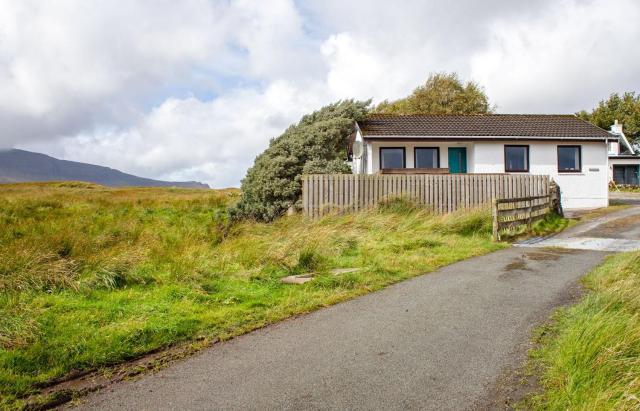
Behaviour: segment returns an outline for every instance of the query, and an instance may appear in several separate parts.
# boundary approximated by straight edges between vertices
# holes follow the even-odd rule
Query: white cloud
[[[472,76],[485,86],[488,93],[498,105],[500,111],[569,113],[593,107],[597,101],[616,91],[631,90],[638,86],[640,63],[640,56],[632,51],[635,45],[640,39],[640,25],[633,23],[640,20],[640,6],[635,0],[598,0],[586,2],[569,1],[555,2],[534,18],[527,16],[517,19],[499,20],[490,25],[491,38],[486,47],[478,51],[471,59]]]
[[[248,77],[278,72],[277,63],[285,67],[284,56],[271,56],[269,50],[279,50],[284,55],[292,53],[287,37],[297,38],[293,4],[287,0],[271,2],[273,8],[256,9],[254,2],[211,2],[207,0],[188,0],[179,2],[150,0],[101,2],[66,0],[52,2],[32,0],[20,1],[0,0],[0,120],[9,124],[9,132],[3,138],[10,144],[36,139],[48,139],[55,135],[72,134],[103,123],[122,125],[135,121],[142,115],[146,101],[164,89],[180,93],[207,88],[208,84],[201,84],[196,73],[200,70],[208,73],[211,78]]]
[[[241,89],[211,101],[202,101],[195,98],[169,99],[151,111],[139,124],[124,130],[101,130],[63,139],[64,157],[79,158],[91,163],[104,164],[135,174],[166,179],[180,179],[205,181],[217,187],[236,185],[255,156],[267,146],[269,137],[275,137],[291,123],[320,104],[314,92],[301,92],[283,80],[272,83],[262,92]]]
[[[321,51],[327,63],[326,86],[330,94],[342,98],[356,98],[364,100],[372,98],[377,102],[390,98],[397,98],[405,95],[412,89],[425,80],[425,72],[429,72],[426,65],[416,64],[412,65],[406,64],[404,70],[399,68],[410,59],[414,58],[418,55],[425,57],[430,52],[417,49],[413,50],[397,50],[391,55],[361,36],[347,32],[343,32],[329,37],[321,46]]]
[[[613,91],[632,90],[640,81],[640,58],[633,53],[633,47],[640,39],[640,5],[633,0],[550,1],[464,0],[449,2],[362,0],[343,1],[243,0],[116,0],[105,2],[82,0],[0,0],[0,146],[19,146],[70,159],[110,166],[147,177],[202,180],[216,186],[237,185],[256,155],[267,146],[269,140],[306,113],[341,98],[392,99],[406,95],[433,71],[457,71],[463,78],[479,80],[501,112],[569,112],[590,107]]]

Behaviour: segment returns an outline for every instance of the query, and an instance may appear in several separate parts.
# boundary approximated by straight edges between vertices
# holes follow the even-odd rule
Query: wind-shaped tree
[[[280,136],[271,140],[269,147],[255,159],[254,165],[249,169],[246,176],[242,181],[242,198],[232,211],[234,218],[252,218],[266,221],[270,221],[284,213],[290,207],[301,200],[301,174],[306,173],[351,173],[350,169],[346,163],[348,139],[354,128],[354,122],[364,117],[371,102],[365,101],[344,100],[324,107],[319,110],[305,116],[296,124],[291,126]]]

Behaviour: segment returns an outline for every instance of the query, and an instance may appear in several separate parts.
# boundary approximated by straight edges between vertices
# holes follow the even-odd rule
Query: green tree
[[[584,110],[576,113],[577,116],[590,122],[595,125],[608,130],[613,123],[618,119],[623,125],[623,131],[627,137],[636,142],[640,142],[640,96],[633,92],[626,92],[621,96],[617,93],[611,94],[607,100],[600,101],[597,107],[590,112]]]
[[[463,83],[456,73],[436,73],[430,75],[425,84],[415,89],[410,96],[392,102],[384,101],[374,108],[374,112],[385,114],[484,114],[494,112],[482,87],[474,82]]]
[[[304,117],[296,124],[291,126],[280,136],[271,140],[268,148],[256,158],[254,164],[248,171],[246,177],[241,181],[242,196],[239,202],[231,211],[233,218],[252,218],[266,221],[270,221],[283,214],[292,205],[299,205],[301,194],[301,174],[306,173],[351,173],[350,168],[346,165],[348,138],[352,134],[355,121],[361,119],[366,115],[370,101],[345,100],[324,107]]]

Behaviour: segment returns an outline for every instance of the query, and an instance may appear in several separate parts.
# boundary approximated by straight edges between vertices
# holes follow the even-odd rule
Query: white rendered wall
[[[548,175],[560,185],[563,208],[568,209],[604,207],[608,205],[608,150],[605,142],[579,142],[573,143],[529,141],[519,141],[508,144],[529,145],[529,173]],[[472,172],[479,173],[504,173],[504,142],[475,142],[475,166]],[[582,166],[580,172],[558,172],[557,147],[561,145],[581,145],[581,158]]]
[[[502,141],[472,142],[434,142],[368,141],[366,145],[367,151],[367,165],[365,173],[372,174],[379,171],[379,147],[404,147],[406,155],[406,168],[414,168],[414,147],[438,147],[440,152],[440,167],[444,168],[448,167],[448,147],[467,147],[467,168],[469,173],[505,173],[504,162],[504,144],[529,145],[529,174],[549,175],[557,182],[561,189],[563,207],[568,209],[604,207],[608,205],[608,183],[609,179],[608,150],[607,144],[603,142],[566,142],[517,141],[509,142]],[[557,161],[557,145],[578,145],[582,147],[581,152],[582,168],[580,173],[559,173]]]

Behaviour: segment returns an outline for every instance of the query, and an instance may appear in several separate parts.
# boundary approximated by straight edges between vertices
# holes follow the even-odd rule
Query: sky
[[[66,159],[107,166],[140,176],[170,180],[198,180],[216,187],[238,186],[257,154],[301,116],[334,101],[349,98],[378,101],[406,96],[433,72],[457,72],[462,79],[480,83],[499,113],[569,113],[592,108],[611,93],[640,90],[640,54],[635,51],[640,39],[640,2],[636,0],[442,0],[327,0],[0,0],[0,148],[23,148]]]

